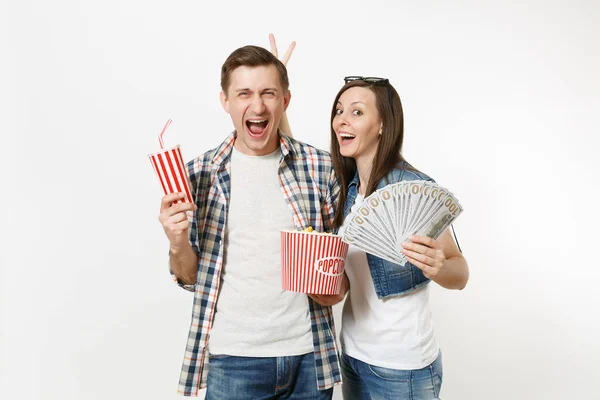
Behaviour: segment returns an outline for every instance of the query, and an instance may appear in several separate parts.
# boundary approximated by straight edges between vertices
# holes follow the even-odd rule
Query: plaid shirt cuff
[[[173,272],[169,266],[169,271],[173,280],[175,281],[178,286],[186,290],[191,292],[195,292],[195,289],[196,285],[194,284],[187,284],[178,279],[176,275]]]

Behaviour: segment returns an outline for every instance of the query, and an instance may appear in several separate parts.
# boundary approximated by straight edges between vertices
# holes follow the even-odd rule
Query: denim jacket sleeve
[[[383,259],[367,252],[367,259],[376,294],[380,299],[409,293],[429,283],[429,279],[425,277],[420,269],[410,263],[403,266],[394,263]],[[377,189],[380,189],[390,184],[405,181],[421,180],[434,181],[430,177],[418,171],[410,169],[399,168],[393,170],[383,179],[378,184]],[[349,185],[347,198],[344,207],[344,215],[348,216],[357,196],[358,175],[356,175]]]

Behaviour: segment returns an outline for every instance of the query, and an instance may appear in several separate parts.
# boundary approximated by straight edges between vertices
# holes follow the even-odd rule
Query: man
[[[223,64],[221,75],[221,105],[231,117],[235,130],[220,146],[189,162],[187,166],[195,204],[173,204],[182,196],[175,194],[164,196],[159,219],[170,242],[170,270],[179,285],[194,292],[192,320],[178,391],[185,396],[197,396],[199,389],[207,385],[206,399],[274,399],[279,398],[332,399],[333,385],[341,381],[332,310],[315,302],[305,294],[281,290],[280,231],[312,227],[318,231],[331,231],[335,205],[339,189],[329,154],[285,136],[277,128],[291,99],[285,65],[267,50],[256,46],[245,46],[234,51]],[[194,211],[190,222],[185,214]]]

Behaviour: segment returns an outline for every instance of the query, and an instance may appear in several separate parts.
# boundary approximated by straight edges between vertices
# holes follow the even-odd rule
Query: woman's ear
[[[383,123],[381,122],[380,124],[379,135],[382,135]]]

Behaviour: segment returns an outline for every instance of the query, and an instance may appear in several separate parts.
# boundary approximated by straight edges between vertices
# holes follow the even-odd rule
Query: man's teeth
[[[268,119],[264,119],[262,120],[248,120],[248,122],[257,124],[266,122],[267,120]]]

